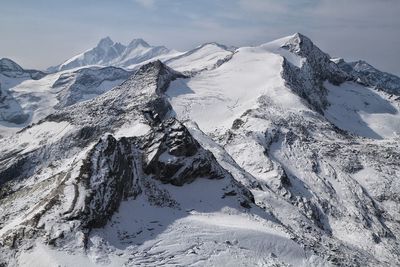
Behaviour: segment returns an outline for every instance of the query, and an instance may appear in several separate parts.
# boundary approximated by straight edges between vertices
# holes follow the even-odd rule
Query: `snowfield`
[[[294,96],[284,85],[284,81],[280,75],[282,64],[282,58],[279,56],[258,48],[239,48],[230,60],[216,69],[204,71],[192,78],[188,79],[180,79],[173,81],[166,94],[169,96],[171,103],[179,119],[184,120],[193,120],[199,125],[201,129],[207,132],[218,130],[228,130],[232,125],[233,121],[241,116],[246,111],[257,106],[258,97],[264,95],[268,95],[284,109],[294,108],[300,109],[305,108],[300,102],[297,96]]]
[[[377,139],[390,138],[398,137],[400,134],[400,123],[399,103],[392,103],[387,98],[387,94],[378,92],[370,88],[353,83],[345,83],[338,87],[330,84],[325,85],[329,92],[328,98],[330,105],[326,115],[329,120],[340,128],[361,136]]]
[[[216,185],[214,181],[202,180],[181,188],[170,186],[166,188],[171,195],[180,205],[179,209],[155,207],[149,204],[147,199],[143,198],[122,202],[119,210],[104,229],[93,231],[89,239],[92,248],[87,252],[89,260],[78,254],[69,255],[41,245],[35,248],[32,252],[24,253],[21,258],[19,264],[30,263],[30,266],[43,266],[43,261],[38,261],[37,265],[33,264],[37,255],[49,259],[49,264],[83,263],[93,266],[99,264],[106,266],[119,266],[123,263],[138,266],[182,265],[189,266],[213,266],[217,265],[242,266],[265,266],[284,265],[307,266],[324,263],[317,257],[309,257],[300,246],[290,239],[289,235],[269,221],[260,209],[254,214],[246,212],[229,197],[222,199],[220,193],[224,184]],[[206,194],[208,199],[203,199]]]
[[[176,70],[182,72],[196,72],[207,69],[211,69],[222,62],[226,59],[232,56],[233,52],[229,50],[225,47],[221,45],[214,43],[210,43],[202,45],[191,51],[182,54],[172,58],[165,61],[167,65]]]

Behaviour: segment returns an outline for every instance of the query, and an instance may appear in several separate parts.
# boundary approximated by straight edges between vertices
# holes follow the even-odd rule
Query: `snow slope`
[[[231,197],[222,198],[221,192],[225,186],[223,181],[219,182],[204,180],[199,180],[181,188],[170,186],[165,186],[171,197],[176,200],[179,205],[179,210],[171,208],[160,208],[149,205],[147,199],[141,198],[122,203],[120,210],[114,216],[105,228],[93,232],[91,238],[94,260],[98,262],[113,265],[113,259],[106,254],[102,255],[95,254],[96,250],[103,250],[105,246],[115,253],[120,253],[121,258],[129,258],[128,264],[133,264],[137,266],[183,265],[187,266],[196,265],[210,266],[217,265],[263,265],[283,263],[299,266],[306,266],[311,263],[302,248],[292,241],[287,233],[263,217],[261,209],[259,215],[248,213]],[[135,214],[142,214],[138,218]]]
[[[209,69],[217,66],[221,64],[232,56],[233,52],[226,47],[222,45],[215,43],[206,43],[194,49],[180,55],[167,60],[165,62],[167,65],[176,70],[182,72],[197,72],[205,69]]]
[[[340,128],[361,136],[377,139],[390,138],[396,137],[400,135],[400,120],[399,103],[391,103],[387,94],[363,86],[358,84],[348,82],[336,87],[330,83],[324,85],[329,91],[328,100],[330,105],[325,114],[328,119]]]
[[[118,266],[122,264],[140,266],[158,266],[169,265],[202,266],[230,265],[237,266],[265,266],[288,265],[303,266],[316,265],[324,263],[317,257],[309,257],[299,245],[292,241],[287,233],[260,215],[244,212],[242,207],[238,206],[232,197],[221,198],[221,191],[224,185],[213,181],[201,180],[181,188],[165,186],[172,198],[178,201],[181,209],[155,207],[149,204],[145,197],[123,202],[119,210],[113,217],[105,228],[93,231],[89,239],[90,247],[87,260],[78,254],[72,255],[54,251],[48,247],[37,246],[34,250],[23,254],[19,262],[23,266],[28,263],[32,266],[41,266],[44,261],[39,261],[37,265],[29,263],[38,256],[53,259],[53,264],[72,264],[76,262],[97,266]],[[260,209],[259,214],[263,213]]]
[[[34,80],[25,78],[14,78],[2,79],[8,85],[7,92],[12,100],[12,105],[8,103],[7,112],[12,113],[23,114],[25,120],[20,120],[13,124],[7,123],[3,123],[0,127],[0,135],[6,136],[33,123],[37,123],[40,120],[51,114],[60,108],[93,98],[124,82],[130,74],[130,72],[117,68],[111,67],[103,68],[93,67],[91,68],[81,68],[50,74],[38,80]]]
[[[10,59],[2,58],[0,61],[0,129],[0,137],[16,132],[21,124],[27,123],[29,117],[29,113],[25,112],[18,101],[10,90],[10,89],[27,80],[37,80],[45,76],[45,74],[39,71],[33,70],[26,70]]]
[[[239,48],[231,59],[214,70],[204,71],[194,77],[187,79],[179,79],[173,82],[167,92],[178,118],[182,120],[192,119],[199,125],[201,129],[207,132],[214,130],[228,130],[232,125],[233,121],[241,116],[247,110],[256,106],[258,97],[265,95],[270,95],[282,108],[291,109],[303,109],[305,108],[297,99],[284,85],[284,81],[280,75],[282,64],[282,58],[269,52],[259,48]]]

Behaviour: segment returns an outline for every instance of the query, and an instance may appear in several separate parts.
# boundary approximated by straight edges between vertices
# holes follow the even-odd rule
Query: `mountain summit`
[[[0,72],[23,72],[23,68],[20,66],[15,62],[10,59],[6,58],[1,58],[0,61]]]
[[[129,68],[130,66],[144,62],[151,59],[155,59],[158,57],[172,53],[169,49],[163,46],[152,46],[150,45],[142,39],[133,39],[128,45],[124,45],[118,42],[114,42],[109,36],[101,39],[95,47],[82,53],[77,55],[57,66],[51,67],[47,71],[53,72],[71,69],[79,67],[95,65],[106,66],[113,66]]]

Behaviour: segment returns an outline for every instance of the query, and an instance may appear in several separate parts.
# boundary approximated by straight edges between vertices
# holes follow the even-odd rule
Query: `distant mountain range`
[[[93,65],[108,66],[113,66],[129,68],[145,61],[176,53],[176,51],[172,51],[163,46],[151,46],[142,39],[134,39],[127,45],[112,41],[109,37],[107,37],[100,40],[96,47],[86,51],[71,58],[59,65],[49,68],[48,71],[53,72],[66,70],[80,67]]]

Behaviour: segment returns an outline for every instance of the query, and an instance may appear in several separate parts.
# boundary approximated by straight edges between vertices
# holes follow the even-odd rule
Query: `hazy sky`
[[[131,39],[140,37],[155,45],[162,45],[182,51],[190,49],[202,43],[212,41],[235,46],[256,45],[297,32],[307,35],[323,50],[334,56],[340,56],[349,60],[364,59],[381,69],[400,75],[400,0],[67,0],[0,0],[0,57],[8,57],[29,68],[43,68],[60,63],[72,56],[96,45],[100,37],[109,36],[115,41],[127,42]]]

